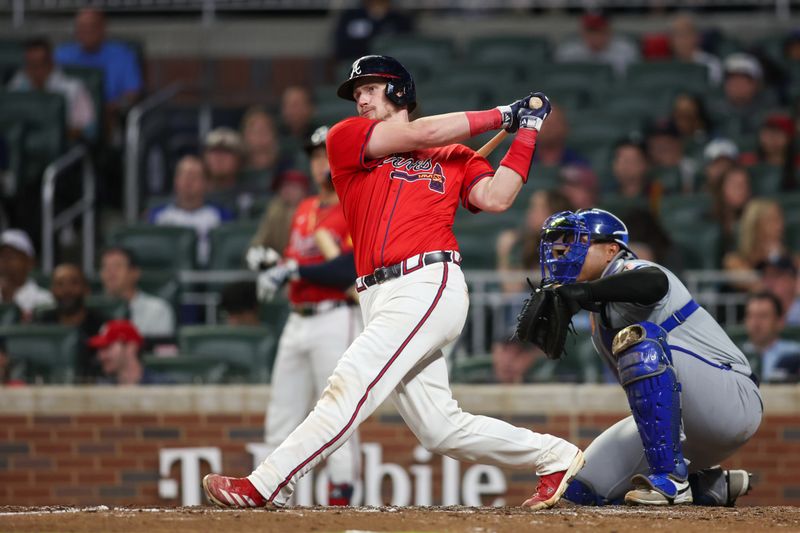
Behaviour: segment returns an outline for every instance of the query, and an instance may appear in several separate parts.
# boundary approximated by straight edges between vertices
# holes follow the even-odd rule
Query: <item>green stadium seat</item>
[[[492,357],[490,356],[475,356],[458,358],[454,361],[450,370],[450,380],[452,383],[473,384],[486,384],[495,382]]]
[[[23,42],[16,40],[0,39],[0,87],[5,86],[17,70],[22,67],[24,58],[24,51]]]
[[[639,88],[643,90],[669,88],[702,93],[709,87],[709,74],[706,66],[694,63],[671,61],[662,61],[660,62],[643,62],[630,65],[627,71],[626,80],[628,85]]]
[[[175,271],[171,270],[143,270],[139,282],[139,287],[145,292],[163,299],[167,301],[177,313],[180,303],[181,285]]]
[[[673,242],[682,252],[685,269],[701,269],[712,270],[719,267],[718,262],[721,235],[719,226],[712,224],[705,224],[699,225],[693,220],[682,222],[673,219],[670,224],[664,226]]]
[[[528,70],[531,64],[540,64],[548,61],[550,54],[550,45],[548,39],[541,37],[508,35],[510,36],[489,36],[477,37],[470,40],[467,46],[467,55],[474,64],[513,66]]]
[[[197,246],[197,237],[194,229],[184,227],[166,226],[157,226],[145,224],[138,224],[125,227],[113,233],[110,239],[111,244],[124,247],[131,250],[135,254],[140,266],[144,270],[190,270],[194,268],[196,262]]]
[[[0,303],[0,327],[13,325],[19,323],[21,316],[21,310],[13,303]]]
[[[130,310],[127,302],[123,300],[100,294],[91,295],[86,298],[85,304],[88,309],[100,316],[105,320],[120,319],[130,318]]]
[[[640,209],[647,210],[649,209],[649,204],[647,199],[643,198],[627,198],[615,195],[603,195],[599,202],[599,207],[609,211],[622,218],[631,211]]]
[[[334,124],[348,117],[356,115],[356,106],[354,102],[338,98],[334,99],[328,100],[318,102],[315,109],[314,122],[318,124]]]
[[[269,379],[276,346],[277,336],[271,329],[264,327],[238,326],[187,326],[180,329],[178,337],[180,353],[215,359],[227,366],[224,379],[243,381],[253,383],[267,383]]]
[[[438,94],[428,92],[418,95],[417,99],[418,107],[417,113],[426,116],[468,110],[476,110],[480,109],[483,99],[478,92],[461,91],[463,92],[456,94],[449,94],[442,92]]]
[[[374,53],[394,57],[407,68],[416,80],[417,72],[414,67],[426,67],[429,72],[453,61],[455,54],[455,46],[451,39],[443,37],[428,37],[416,35],[411,38],[407,36],[389,35],[376,37],[372,45]]]
[[[144,365],[147,369],[162,375],[167,381],[177,384],[220,384],[225,382],[225,376],[227,369],[225,362],[212,357],[188,355],[180,355],[165,357],[150,355],[144,355],[143,360]]]
[[[91,140],[96,140],[103,130],[104,122],[104,73],[102,69],[85,67],[68,66],[63,69],[66,74],[82,81],[84,85],[91,95],[95,110],[95,114],[96,126],[94,136]]]
[[[526,381],[540,382],[594,383],[600,381],[601,370],[599,357],[595,352],[588,335],[569,335],[565,347],[567,353],[558,360],[551,360],[544,357],[536,361],[528,372]]]
[[[278,337],[282,331],[290,313],[290,309],[288,300],[282,297],[277,297],[269,302],[261,302],[259,309],[259,316],[264,325],[272,330]]]
[[[75,328],[57,325],[14,325],[0,328],[0,335],[6,338],[6,349],[10,362],[10,379],[15,380],[22,380],[28,383],[69,384],[74,382],[79,344],[79,331]]]
[[[747,168],[750,175],[750,183],[754,196],[766,196],[775,195],[780,192],[783,179],[783,168],[776,166],[764,164],[757,164]]]
[[[531,76],[530,82],[544,81],[546,83],[557,83],[563,86],[569,85],[588,88],[592,91],[604,91],[611,87],[614,82],[614,73],[612,67],[607,64],[593,63],[572,62],[568,63],[553,63],[537,65],[535,69],[527,69],[523,71]]]
[[[788,326],[784,328],[781,334],[781,338],[798,342],[800,342],[800,326]]]
[[[209,236],[211,249],[208,268],[212,270],[239,270],[245,268],[244,257],[252,239],[258,227],[258,222],[232,222],[220,226],[211,231]]]
[[[49,93],[27,92],[0,92],[0,131],[7,135],[23,135],[17,142],[21,145],[22,170],[20,174],[23,182],[30,182],[40,178],[46,166],[62,154],[66,146],[65,125],[65,101],[61,95]]]
[[[669,223],[673,221],[685,224],[698,223],[710,216],[712,207],[712,200],[710,195],[706,193],[697,193],[687,196],[676,195],[672,196],[666,196],[661,199],[659,215],[663,223]]]

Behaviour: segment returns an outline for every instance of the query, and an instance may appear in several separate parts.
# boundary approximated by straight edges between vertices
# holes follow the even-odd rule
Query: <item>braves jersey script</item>
[[[354,116],[336,124],[327,135],[327,146],[334,187],[340,199],[353,238],[356,267],[359,276],[370,274],[377,268],[395,264],[407,258],[427,252],[441,250],[458,250],[458,245],[452,227],[458,203],[474,212],[480,211],[467,200],[472,189],[480,180],[493,175],[493,170],[488,161],[469,148],[458,144],[386,156],[375,160],[366,160],[366,145],[378,121]]]
[[[605,277],[631,269],[653,266],[658,268],[668,277],[668,293],[660,300],[651,306],[646,306],[633,303],[612,302],[605,305],[602,313],[591,313],[594,346],[606,361],[609,367],[616,372],[616,362],[611,353],[611,343],[615,334],[624,327],[643,321],[661,324],[690,301],[692,297],[687,288],[672,272],[657,264],[647,261],[635,259],[624,251],[607,266],[602,276]],[[668,339],[670,345],[675,345],[692,352],[715,364],[730,365],[731,369],[746,375],[752,373],[746,357],[709,313],[701,307],[696,310],[688,319],[670,332]],[[673,352],[673,357],[682,357],[678,352]]]
[[[289,242],[284,252],[284,257],[296,260],[300,266],[323,263],[327,260],[317,246],[314,235],[317,230],[324,229],[330,233],[343,253],[352,250],[352,242],[349,236],[347,225],[340,204],[330,205],[322,205],[318,196],[314,196],[306,199],[299,204],[293,217],[290,232]],[[302,279],[291,281],[289,288],[289,300],[294,304],[313,303],[328,300],[343,300],[348,297],[342,290],[316,285]]]

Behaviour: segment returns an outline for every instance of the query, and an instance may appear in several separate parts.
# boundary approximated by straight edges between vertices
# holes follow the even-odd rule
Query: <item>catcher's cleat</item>
[[[267,507],[274,508],[274,505],[269,502],[261,495],[247,478],[240,478],[228,477],[216,474],[209,474],[204,477],[202,484],[206,495],[210,502],[220,507],[229,508],[244,508]]]
[[[688,480],[680,481],[672,478],[665,474],[651,474],[647,476],[637,474],[631,479],[634,489],[626,493],[624,499],[625,503],[636,505],[649,505],[662,506],[682,504],[689,504],[693,503],[692,491]]]
[[[583,453],[579,449],[567,470],[545,475],[540,477],[539,482],[533,495],[522,504],[523,507],[528,507],[533,511],[552,507],[559,501],[566,490],[570,482],[585,464]]]
[[[748,494],[752,487],[752,474],[744,470],[725,470],[724,473],[728,491],[728,495],[726,505],[731,507],[734,506],[738,497]]]
[[[329,492],[328,505],[333,506],[349,506],[351,503],[351,499],[353,494],[354,488],[352,484],[346,483],[337,484],[329,483]]]

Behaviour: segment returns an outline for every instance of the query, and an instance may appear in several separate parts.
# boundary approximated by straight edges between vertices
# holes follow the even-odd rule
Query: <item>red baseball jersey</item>
[[[330,232],[342,252],[350,252],[353,248],[341,204],[329,205],[322,205],[318,196],[314,196],[303,200],[297,208],[293,217],[290,232],[289,242],[284,252],[284,257],[294,259],[301,265],[319,264],[327,260],[317,246],[314,235],[317,230],[324,229]],[[344,291],[333,288],[316,285],[302,279],[291,281],[289,288],[289,299],[293,304],[312,303],[328,300],[345,300],[347,296]]]
[[[480,211],[467,200],[472,189],[480,180],[492,176],[494,171],[488,161],[469,148],[459,144],[392,155],[373,160],[366,160],[365,150],[372,131],[379,121],[354,116],[336,124],[327,135],[327,146],[334,187],[340,199],[353,239],[356,268],[359,276],[371,273],[377,268],[394,264],[421,253],[439,250],[458,250],[458,245],[452,227],[459,202],[472,212]]]

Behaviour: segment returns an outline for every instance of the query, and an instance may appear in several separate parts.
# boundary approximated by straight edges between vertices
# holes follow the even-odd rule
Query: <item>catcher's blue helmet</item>
[[[543,224],[540,242],[540,262],[543,285],[554,283],[565,284],[574,283],[580,273],[587,253],[592,243],[603,242],[615,242],[628,251],[628,232],[626,226],[619,218],[607,211],[599,209],[576,211],[563,211],[550,216]]]
[[[412,76],[399,61],[389,56],[375,55],[367,55],[356,60],[353,64],[349,78],[341,84],[336,94],[343,99],[354,101],[353,90],[356,79],[370,77],[378,77],[386,79],[387,83],[385,91],[389,100],[399,106],[406,106],[410,114],[416,107],[416,95],[415,86]]]

